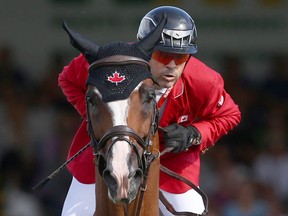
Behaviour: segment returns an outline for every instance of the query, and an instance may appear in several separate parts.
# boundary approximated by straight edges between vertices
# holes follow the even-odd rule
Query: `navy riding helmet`
[[[137,39],[140,40],[147,35],[150,31],[154,29],[161,19],[163,13],[166,13],[167,17],[167,21],[162,32],[161,41],[156,45],[155,49],[166,52],[176,53],[183,54],[195,54],[197,51],[196,38],[197,40],[197,32],[196,27],[194,21],[188,13],[181,9],[173,6],[162,6],[154,9],[149,12],[142,18],[138,31],[137,35]]]

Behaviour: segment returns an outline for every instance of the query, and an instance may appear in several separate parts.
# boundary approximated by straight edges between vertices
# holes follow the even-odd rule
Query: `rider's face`
[[[151,70],[154,81],[158,83],[159,87],[159,89],[172,87],[174,85],[181,75],[185,66],[185,64],[189,58],[189,54],[185,55],[181,54],[177,54],[165,53],[155,50],[150,61]],[[155,56],[155,52],[157,52],[156,54]]]

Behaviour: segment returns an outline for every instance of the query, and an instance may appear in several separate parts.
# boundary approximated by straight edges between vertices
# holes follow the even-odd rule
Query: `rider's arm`
[[[62,72],[59,75],[58,79],[58,83],[67,99],[74,107],[82,117],[85,117],[86,113],[85,97],[86,87],[86,82],[88,75],[88,67],[89,65],[85,58],[84,58],[82,54],[72,60],[68,65],[64,67]]]
[[[219,74],[215,73],[213,88],[209,90],[210,94],[210,98],[207,100],[207,104],[202,110],[201,114],[198,121],[192,124],[192,125],[198,129],[201,135],[202,139],[200,147],[201,150],[204,151],[210,147],[215,144],[216,141],[224,135],[225,135],[237,125],[238,125],[241,119],[241,115],[240,111],[238,107],[228,93],[224,89],[224,82],[222,78]]]

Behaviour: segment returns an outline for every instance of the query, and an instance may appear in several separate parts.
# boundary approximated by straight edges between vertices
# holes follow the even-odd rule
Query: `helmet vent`
[[[147,13],[143,18],[140,23],[137,35],[138,39],[142,38],[155,28],[155,25],[160,21],[158,21],[164,12],[167,16],[167,22],[165,25],[161,35],[162,39],[155,48],[155,49],[166,52],[185,54],[193,54],[197,53],[197,47],[196,43],[197,37],[197,32],[196,27],[194,21],[188,13],[181,9],[173,6],[161,6],[154,9]]]
[[[162,41],[159,43],[161,43],[165,46],[169,46],[173,48],[173,47],[176,48],[188,47],[191,43],[191,39],[192,39],[191,35],[190,35],[183,37],[182,37],[178,39],[164,33],[162,33]]]

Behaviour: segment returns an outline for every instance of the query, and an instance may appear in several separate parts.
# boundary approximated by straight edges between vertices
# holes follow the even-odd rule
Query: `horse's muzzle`
[[[115,173],[108,169],[103,170],[103,178],[106,185],[107,185],[109,197],[114,203],[124,203],[128,204],[133,201],[136,197],[141,183],[142,182],[143,174],[142,170],[138,168],[129,173],[129,175],[127,176],[118,177]]]

